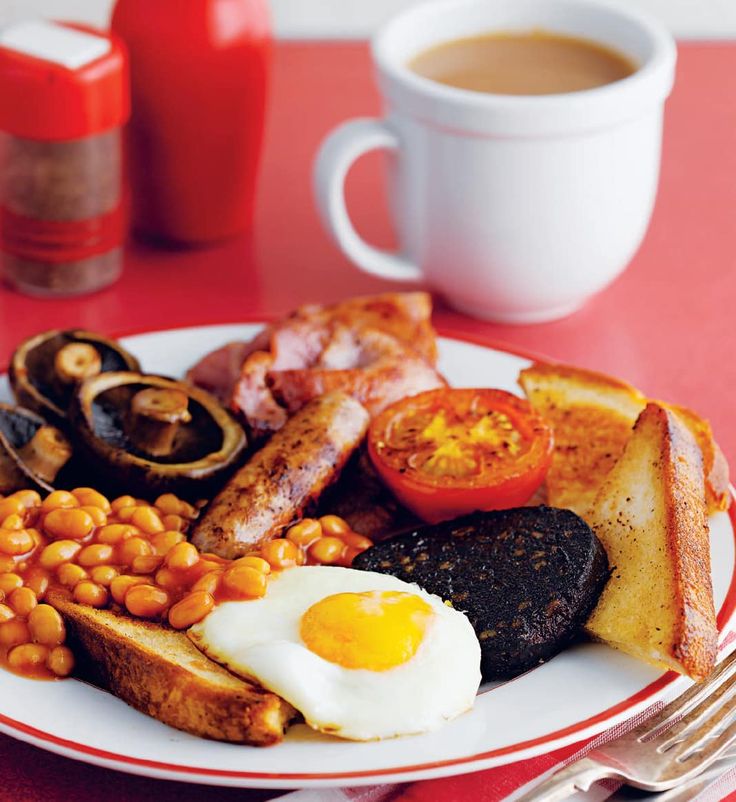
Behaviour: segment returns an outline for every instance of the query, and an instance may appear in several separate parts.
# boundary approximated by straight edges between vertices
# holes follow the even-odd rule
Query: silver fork
[[[615,779],[640,789],[651,791],[664,791],[686,782],[700,774],[722,755],[736,739],[736,650],[722,661],[708,680],[690,688],[653,716],[618,738],[593,750],[585,757],[560,770],[534,789],[519,798],[515,802],[556,802],[567,799],[573,791],[586,791],[598,780]]]

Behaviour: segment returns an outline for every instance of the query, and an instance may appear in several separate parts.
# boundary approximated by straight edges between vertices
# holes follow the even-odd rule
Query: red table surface
[[[624,377],[650,395],[691,406],[709,418],[730,463],[736,465],[736,425],[733,412],[736,378],[733,311],[736,287],[736,84],[726,78],[736,70],[736,43],[689,43],[680,45],[677,84],[667,107],[661,186],[652,224],[643,246],[625,274],[578,313],[564,321],[525,327],[510,327],[475,321],[450,311],[438,299],[435,319],[440,329],[536,352]],[[307,301],[324,301],[402,287],[368,277],[349,265],[322,231],[311,197],[311,162],[321,140],[339,121],[380,111],[365,44],[283,43],[276,48],[269,121],[254,234],[210,249],[169,251],[134,243],[129,247],[123,279],[112,289],[77,300],[39,301],[0,288],[0,364],[4,364],[19,340],[44,328],[77,326],[112,333],[273,317]],[[242,793],[130,777],[75,763],[0,736],[0,800],[38,802],[133,800],[244,800]],[[377,244],[391,244],[378,159],[369,156],[355,168],[349,182],[349,203],[362,232]],[[264,798],[255,792],[247,800]]]

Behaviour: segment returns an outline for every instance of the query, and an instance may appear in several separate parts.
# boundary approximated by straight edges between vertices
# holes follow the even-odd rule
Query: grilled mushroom
[[[64,426],[67,407],[77,385],[86,378],[110,371],[131,370],[136,371],[140,369],[139,362],[116,342],[96,333],[80,330],[54,330],[39,334],[21,343],[12,357],[9,372],[10,381],[18,403],[42,415],[57,425]]]
[[[72,456],[71,445],[62,432],[31,411],[7,404],[0,404],[0,493],[4,494],[27,488],[51,492],[56,477]]]
[[[246,437],[242,428],[214,397],[183,382],[132,372],[108,372],[86,379],[77,389],[72,398],[69,415],[81,453],[110,491],[133,492],[146,498],[165,492],[172,492],[192,498],[202,498],[215,490],[237,466],[246,446]]]

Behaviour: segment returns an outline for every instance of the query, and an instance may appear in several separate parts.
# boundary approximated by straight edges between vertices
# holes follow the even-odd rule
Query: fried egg
[[[354,740],[369,740],[430,731],[471,708],[480,682],[480,647],[468,618],[418,587],[387,575],[328,566],[304,566],[271,577],[266,595],[262,599],[222,603],[188,632],[191,640],[209,657],[241,677],[254,680],[292,704],[315,730]]]

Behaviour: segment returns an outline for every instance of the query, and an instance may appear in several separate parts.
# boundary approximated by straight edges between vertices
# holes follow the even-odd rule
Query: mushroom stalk
[[[101,372],[102,362],[99,351],[91,343],[79,342],[72,342],[59,349],[54,358],[54,368],[57,379],[65,385],[78,383]]]
[[[23,447],[18,450],[18,456],[25,466],[34,474],[46,482],[52,483],[60,471],[72,456],[72,449],[68,441],[60,431],[51,425],[44,425],[39,428],[31,439]]]
[[[191,422],[191,415],[188,409],[188,397],[184,392],[171,388],[160,388],[150,387],[136,393],[131,402],[130,415],[130,425],[128,435],[136,447],[151,456],[162,457],[171,454],[180,425]]]

